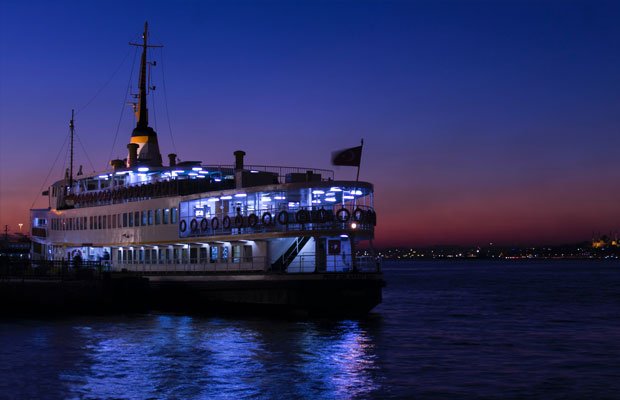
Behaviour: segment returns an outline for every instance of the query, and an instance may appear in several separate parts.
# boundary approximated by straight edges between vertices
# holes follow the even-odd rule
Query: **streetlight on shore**
[[[18,223],[19,231],[20,235],[22,231],[23,223]]]

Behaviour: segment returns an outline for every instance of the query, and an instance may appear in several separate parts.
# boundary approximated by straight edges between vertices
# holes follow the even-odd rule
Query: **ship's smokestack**
[[[168,154],[169,162],[170,167],[172,167],[176,166],[176,159],[177,155],[173,153],[169,153],[171,154]]]
[[[139,145],[134,143],[129,143],[127,146],[128,152],[128,156],[127,167],[130,167],[128,168],[134,167],[137,163],[138,151]]]
[[[238,150],[234,152],[235,160],[235,171],[239,171],[243,170],[244,166],[244,157],[246,154],[243,150]]]

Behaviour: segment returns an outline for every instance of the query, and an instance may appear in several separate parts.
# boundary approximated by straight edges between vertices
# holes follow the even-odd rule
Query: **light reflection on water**
[[[419,263],[409,266],[401,264],[384,266],[388,285],[384,293],[384,303],[362,320],[276,320],[265,318],[222,318],[152,314],[123,316],[66,318],[54,320],[0,320],[0,399],[60,398],[310,398],[314,399],[385,398],[459,399],[468,398],[616,399],[620,390],[620,341],[616,340],[620,331],[620,269],[617,263],[578,262],[504,263]]]
[[[31,365],[33,374],[48,375],[39,385],[48,385],[47,391],[41,387],[39,394],[46,393],[49,397],[84,398],[257,398],[300,397],[341,398],[364,397],[380,388],[375,377],[376,357],[371,339],[358,321],[335,321],[331,322],[240,320],[163,315],[146,315],[130,317],[111,317],[72,321],[72,326],[59,332],[53,328],[67,347],[61,351],[71,355],[63,365],[55,365],[50,352],[39,355],[52,370],[43,371]],[[25,354],[33,342],[48,349],[50,339],[46,334],[51,328],[30,328],[32,342],[21,349]]]

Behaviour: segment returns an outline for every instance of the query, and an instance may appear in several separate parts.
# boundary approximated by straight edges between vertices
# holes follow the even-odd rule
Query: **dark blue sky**
[[[248,162],[256,164],[314,166],[328,169],[330,151],[366,141],[360,178],[375,183],[379,216],[378,243],[412,244],[509,242],[514,243],[562,242],[589,238],[592,232],[620,229],[620,135],[620,2],[589,1],[463,1],[163,2],[22,2],[4,0],[0,7],[0,224],[27,222],[27,210],[40,188],[67,134],[67,122],[72,108],[78,109],[77,132],[96,170],[104,167],[111,156],[124,158],[133,121],[130,110],[125,108],[115,146],[112,150],[134,52],[126,43],[139,38],[144,21],[149,20],[153,40],[166,46],[152,53],[160,63],[153,73],[158,89],[150,109],[164,154],[173,151],[165,110],[163,76],[176,151],[182,159],[198,159],[208,163],[231,163],[233,150],[246,149]],[[354,178],[355,169],[343,167],[335,171],[339,178]],[[77,160],[90,170],[90,163],[82,151]],[[61,175],[63,161],[61,157],[54,177]],[[97,97],[84,106],[109,81]]]

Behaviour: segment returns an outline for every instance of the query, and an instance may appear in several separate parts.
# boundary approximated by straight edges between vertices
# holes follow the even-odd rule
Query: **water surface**
[[[369,398],[404,397],[427,398],[618,398],[620,391],[620,262],[478,262],[443,262],[386,263],[384,302],[364,319],[279,319],[259,317],[226,317],[150,314],[29,320],[20,319],[0,320],[0,398]]]

